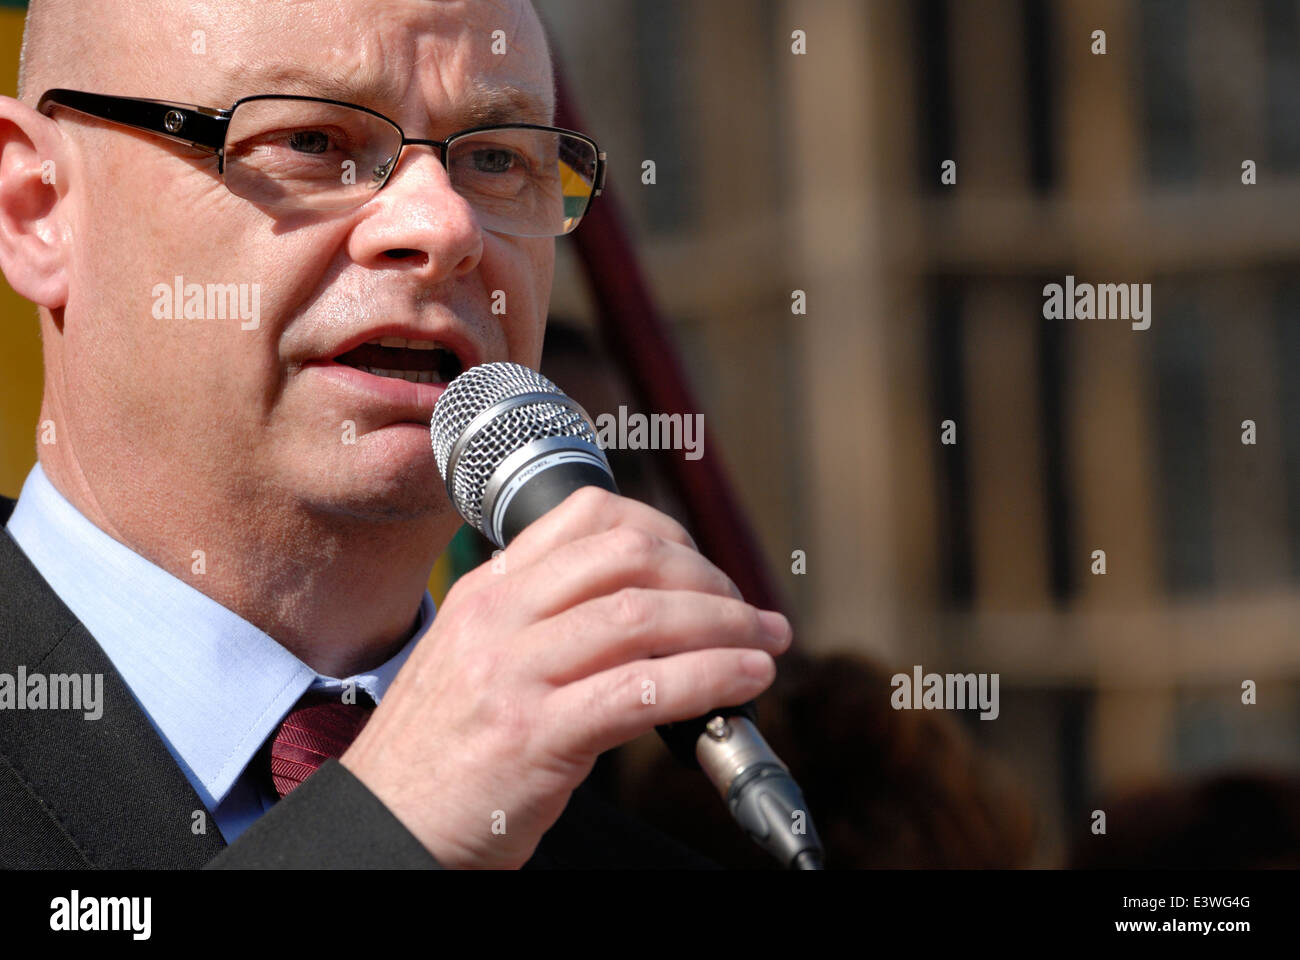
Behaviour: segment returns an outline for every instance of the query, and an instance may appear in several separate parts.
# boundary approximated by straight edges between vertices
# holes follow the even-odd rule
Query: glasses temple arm
[[[191,105],[144,99],[107,96],[70,90],[55,89],[45,92],[36,107],[41,114],[50,115],[53,107],[58,106],[100,119],[139,130],[177,142],[216,153],[220,152],[224,144],[229,117],[222,112]]]

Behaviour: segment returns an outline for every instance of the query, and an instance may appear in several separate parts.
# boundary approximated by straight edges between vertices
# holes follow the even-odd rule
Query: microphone
[[[437,402],[431,424],[431,443],[451,502],[465,521],[502,549],[529,524],[559,504],[578,488],[591,485],[619,492],[587,411],[549,380],[532,369],[512,363],[491,363],[472,367],[453,379]],[[736,821],[752,840],[790,869],[822,869],[822,846],[799,787],[757,729],[755,704],[716,709],[691,720],[655,727],[679,763],[702,771],[717,789]]]

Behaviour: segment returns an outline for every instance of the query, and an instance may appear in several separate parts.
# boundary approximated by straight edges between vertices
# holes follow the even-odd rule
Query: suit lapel
[[[40,809],[34,816],[48,818],[55,827],[41,830],[47,847],[32,851],[34,832],[25,836],[24,862],[45,867],[83,864],[99,868],[196,868],[205,865],[226,847],[217,825],[97,642],[57,596],[3,528],[15,503],[0,497],[0,672],[16,676],[21,665],[29,674],[102,674],[102,717],[87,721],[81,710],[0,710],[0,778],[12,772],[22,783],[17,795],[27,794]],[[717,866],[609,806],[583,785],[576,789],[558,823],[544,836],[525,869],[646,866],[658,868],[693,868]],[[207,831],[195,834],[193,827],[200,812]]]
[[[0,672],[16,677],[21,665],[27,673],[103,675],[102,716],[91,721],[75,710],[0,710],[0,752],[88,865],[105,868],[195,868],[209,862],[225,846],[215,822],[99,645],[48,585],[7,533],[0,529]],[[0,497],[0,525],[12,511],[14,502]],[[199,823],[206,832],[194,832]]]

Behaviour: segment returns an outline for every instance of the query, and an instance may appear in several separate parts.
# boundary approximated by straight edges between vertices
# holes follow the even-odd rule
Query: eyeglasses
[[[523,123],[482,126],[460,131],[441,141],[407,138],[398,124],[379,113],[354,104],[308,96],[266,95],[246,97],[224,110],[158,100],[109,96],[56,88],[43,93],[37,109],[47,116],[58,106],[214,153],[225,185],[235,195],[260,205],[301,210],[342,210],[362,205],[387,183],[406,144],[435,147],[454,190],[471,205],[485,230],[520,237],[556,237],[574,230],[604,186],[606,156],[589,137],[571,130]]]

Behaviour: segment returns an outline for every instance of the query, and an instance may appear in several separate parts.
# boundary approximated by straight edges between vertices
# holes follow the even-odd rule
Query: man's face
[[[386,334],[452,345],[464,364],[505,360],[538,366],[554,262],[554,240],[506,237],[481,231],[472,209],[452,190],[434,149],[408,145],[387,185],[359,209],[294,214],[256,206],[225,189],[214,159],[165,140],[104,125],[78,130],[80,194],[64,329],[65,416],[91,489],[107,489],[134,475],[161,508],[168,489],[196,489],[213,502],[288,500],[315,511],[397,521],[447,512],[427,434],[436,389],[397,380],[382,381],[326,361],[349,346]],[[439,139],[486,120],[476,110],[483,91],[512,88],[536,99],[541,114],[518,112],[498,119],[549,123],[553,102],[549,60],[541,27],[528,3],[431,0],[223,0],[219,3],[169,3],[142,35],[134,18],[117,20],[124,59],[117,86],[99,91],[223,107],[252,94],[297,93],[355,102],[391,117],[413,138]],[[187,284],[241,284],[249,306],[256,286],[259,319],[186,319],[181,302],[165,320],[158,285],[173,287],[178,276]],[[494,31],[504,31],[506,54],[494,52]]]

